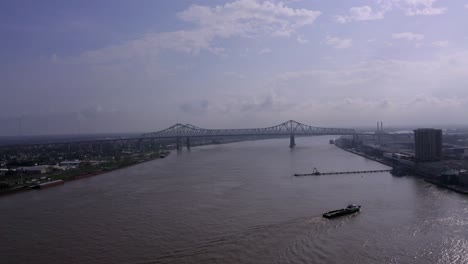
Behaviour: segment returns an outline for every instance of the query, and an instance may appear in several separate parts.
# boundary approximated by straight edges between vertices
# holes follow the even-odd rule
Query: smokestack
[[[379,132],[379,122],[377,120],[377,132]]]
[[[383,121],[381,121],[381,132],[383,132]]]

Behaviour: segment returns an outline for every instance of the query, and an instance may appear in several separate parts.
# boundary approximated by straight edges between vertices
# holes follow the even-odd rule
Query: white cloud
[[[394,0],[399,7],[404,10],[406,15],[408,16],[425,15],[429,16],[432,15],[438,15],[446,13],[447,9],[446,7],[436,7],[432,6],[438,1],[436,0]]]
[[[308,40],[303,38],[304,37],[300,35],[296,37],[298,38],[296,39],[298,43],[303,44],[305,44],[309,42]]]
[[[424,39],[424,35],[420,34],[418,34],[410,32],[403,32],[401,33],[396,33],[392,34],[392,38],[397,39],[402,39],[410,41],[419,41]]]
[[[396,123],[427,123],[444,123],[444,124],[461,122],[465,119],[464,115],[468,110],[468,80],[464,77],[468,72],[468,52],[457,53],[442,55],[432,59],[412,61],[408,60],[372,60],[346,66],[338,66],[326,69],[316,68],[299,71],[286,72],[278,76],[278,87],[284,87],[284,91],[290,93],[291,101],[300,101],[304,103],[299,112],[315,113],[326,116],[339,122],[348,119],[345,115],[349,113],[351,120],[357,121],[352,116],[360,116],[359,120],[373,119],[380,115],[390,118]],[[320,87],[320,89],[310,89],[310,83],[314,83],[314,87]],[[299,99],[308,98],[320,98],[315,101]],[[295,93],[301,96],[299,98],[295,97]]]
[[[435,42],[427,43],[416,43],[415,46],[416,48],[425,47],[431,47],[444,48],[448,46],[449,44],[449,42],[447,41],[433,41]]]
[[[384,17],[385,11],[382,11],[374,12],[370,6],[362,6],[360,7],[354,7],[350,8],[349,13],[349,15],[345,16],[337,16],[335,17],[338,23],[346,23],[354,21],[363,21],[372,20],[383,19]]]
[[[271,53],[273,51],[269,48],[265,48],[261,49],[258,53],[259,55]]]
[[[250,118],[274,123],[282,119],[292,118],[314,125],[329,125],[358,126],[379,118],[386,122],[400,125],[451,124],[459,123],[466,119],[465,115],[468,110],[468,80],[464,77],[468,72],[468,52],[442,55],[432,59],[416,60],[371,60],[350,65],[320,66],[299,71],[285,72],[249,92],[234,90],[228,96],[224,94],[210,99],[210,105],[215,105],[220,109],[214,112],[229,116],[229,120],[249,121],[241,118],[247,113]],[[205,119],[216,119],[213,113],[206,113]]]
[[[320,69],[310,69],[299,71],[294,71],[285,73],[279,76],[279,79],[287,82],[301,80],[307,85],[312,82],[323,88],[322,91],[336,92],[335,95],[349,96],[353,94],[358,94],[372,96],[385,96],[398,95],[403,96],[411,94],[416,94],[427,93],[434,94],[438,92],[444,96],[453,96],[457,95],[468,97],[468,92],[465,88],[468,82],[464,77],[468,72],[468,53],[456,53],[448,55],[441,56],[428,60],[411,61],[407,60],[380,60],[364,61],[353,65],[336,67],[337,68],[324,70]]]
[[[178,14],[178,18],[195,25],[195,29],[160,33],[149,33],[138,39],[132,40],[122,44],[91,51],[84,52],[79,60],[74,62],[98,63],[117,63],[134,59],[147,62],[155,59],[162,50],[170,50],[192,54],[197,54],[204,50],[217,54],[223,54],[224,49],[215,45],[215,40],[242,37],[270,36],[275,37],[286,37],[295,34],[297,29],[314,24],[315,20],[321,15],[320,11],[290,8],[283,3],[278,3],[269,1],[259,2],[255,0],[237,0],[226,4],[213,7],[208,6],[194,5]]]
[[[336,37],[327,36],[325,43],[328,45],[332,46],[337,49],[343,49],[350,48],[352,45],[352,39],[349,38],[343,39]]]
[[[447,12],[447,7],[435,7],[434,4],[439,0],[377,0],[377,4],[376,11],[370,6],[366,6],[354,7],[350,8],[348,15],[335,16],[336,21],[343,24],[354,21],[363,21],[383,19],[386,13],[392,10],[397,9],[402,10],[406,16],[412,16],[423,15],[427,16],[434,15],[439,15],[443,14]]]
[[[241,73],[234,71],[227,71],[223,73],[225,74],[224,75],[228,77],[231,77],[239,79],[246,79],[247,77],[247,76]]]
[[[434,41],[436,42],[432,42],[432,46],[437,47],[444,48],[442,47],[447,47],[449,44],[449,42],[447,41]]]
[[[395,7],[405,12],[405,15],[410,16],[424,15],[426,16],[435,15],[439,15],[443,14],[447,12],[447,7],[435,7],[434,4],[439,0],[379,0],[380,6],[385,6],[389,11]]]
[[[212,7],[196,5],[193,5],[188,9],[178,15],[183,20],[197,24],[203,28],[208,29],[216,35],[227,37],[240,35],[244,36],[253,34],[264,33],[276,35],[288,35],[293,32],[298,28],[308,25],[312,25],[322,12],[304,9],[296,9],[288,7],[283,3],[276,3],[268,1],[260,2],[253,0],[238,0],[221,6]]]

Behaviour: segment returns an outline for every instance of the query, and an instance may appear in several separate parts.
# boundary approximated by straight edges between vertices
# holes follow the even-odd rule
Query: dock
[[[388,172],[392,171],[390,169],[380,170],[371,170],[353,171],[348,171],[332,172],[328,172],[322,173],[324,172],[319,172],[315,167],[312,173],[298,174],[294,174],[294,176],[311,176],[330,175],[351,174],[356,174],[375,173],[379,173]]]

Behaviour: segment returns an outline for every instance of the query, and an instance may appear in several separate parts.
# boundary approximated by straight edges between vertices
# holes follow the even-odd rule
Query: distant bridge
[[[244,136],[290,136],[290,147],[295,147],[295,136],[337,135],[355,135],[356,133],[354,129],[342,128],[327,128],[310,126],[297,122],[292,119],[281,124],[269,127],[261,128],[231,129],[207,129],[198,127],[188,124],[176,124],[166,129],[155,132],[143,134],[141,137],[142,139],[159,138],[177,138],[177,148],[181,148],[181,138],[187,138],[187,147],[190,147],[190,137],[215,137]]]
[[[59,145],[68,145],[69,150],[73,144],[80,147],[90,147],[97,146],[101,148],[103,143],[107,143],[125,145],[132,145],[141,147],[147,143],[151,146],[154,146],[157,139],[175,139],[177,149],[181,149],[184,139],[188,148],[190,148],[190,138],[234,137],[288,136],[290,137],[290,147],[295,147],[295,136],[337,135],[357,135],[354,129],[340,128],[331,128],[315,127],[307,125],[291,120],[274,126],[262,128],[230,129],[207,129],[198,127],[188,124],[176,124],[166,129],[155,132],[143,134],[139,136],[124,138],[119,137],[113,138],[67,141],[58,141],[60,140],[29,144],[16,144],[0,146],[0,148],[20,147],[24,148],[33,147],[51,147]]]

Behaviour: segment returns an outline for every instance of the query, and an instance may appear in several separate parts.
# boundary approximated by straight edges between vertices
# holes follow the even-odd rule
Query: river
[[[152,161],[94,177],[67,183],[61,186],[43,190],[20,193],[0,198],[0,263],[248,263],[468,263],[468,197],[432,185],[414,177],[394,177],[387,173],[293,177],[294,173],[311,172],[314,167],[323,172],[332,171],[386,169],[386,166],[346,152],[328,143],[329,137],[296,138],[297,147],[292,150],[288,148],[289,139],[261,140],[199,147],[172,153],[165,159]],[[354,215],[331,220],[322,218],[321,213],[344,207],[349,203],[362,204],[362,211]]]

